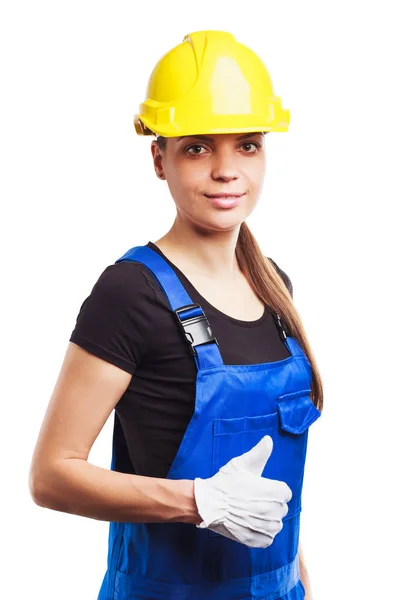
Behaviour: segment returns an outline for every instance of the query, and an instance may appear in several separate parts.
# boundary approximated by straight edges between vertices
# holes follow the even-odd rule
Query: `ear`
[[[156,140],[153,140],[151,144],[151,151],[153,159],[154,167],[156,174],[160,179],[165,180],[166,178],[163,170],[162,163],[163,154],[159,147],[159,146]]]

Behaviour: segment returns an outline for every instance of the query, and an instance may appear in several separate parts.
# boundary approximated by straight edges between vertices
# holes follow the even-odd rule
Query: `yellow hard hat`
[[[162,57],[153,69],[147,86],[146,99],[139,107],[139,113],[134,116],[135,131],[140,135],[158,135],[169,137],[193,135],[206,133],[213,134],[267,131],[287,131],[290,119],[290,111],[281,107],[281,99],[274,94],[269,73],[261,59],[250,49],[237,41],[231,33],[211,30],[194,32],[185,36],[183,41]]]

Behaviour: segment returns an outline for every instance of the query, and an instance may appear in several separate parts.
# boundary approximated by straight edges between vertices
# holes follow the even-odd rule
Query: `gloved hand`
[[[244,544],[249,547],[258,547],[265,548],[272,544],[275,536],[283,527],[282,519],[288,512],[287,504],[292,496],[292,491],[285,482],[261,477],[263,470],[272,452],[273,444],[271,436],[267,435],[249,451],[230,460],[213,476],[206,479],[198,478],[194,479],[194,494],[199,514],[204,521],[195,527],[210,529],[226,537]]]

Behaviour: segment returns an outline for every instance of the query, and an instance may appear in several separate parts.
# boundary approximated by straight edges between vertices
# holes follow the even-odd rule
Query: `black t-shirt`
[[[191,349],[162,289],[150,271],[141,263],[127,261],[110,265],[104,270],[81,307],[70,340],[91,353],[117,366],[133,375],[128,387],[115,408],[117,425],[123,433],[125,448],[118,448],[119,456],[126,455],[117,470],[148,476],[165,478],[173,461],[194,411],[197,368]],[[251,364],[278,361],[291,355],[282,340],[273,317],[267,306],[262,317],[253,321],[238,320],[220,311],[201,296],[182,272],[168,259],[156,245],[149,241],[147,246],[162,256],[173,269],[194,303],[200,304],[210,323],[213,334],[217,339],[224,364]],[[293,291],[289,277],[270,259],[292,295]]]

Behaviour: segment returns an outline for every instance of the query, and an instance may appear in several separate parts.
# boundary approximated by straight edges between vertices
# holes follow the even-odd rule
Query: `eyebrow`
[[[182,136],[178,137],[177,142],[181,141],[182,139],[193,138],[204,141],[210,142],[214,142],[215,140],[214,138],[204,135],[185,135],[187,136]],[[239,136],[235,139],[240,140],[252,137],[258,134],[262,134],[264,132],[250,132]]]

